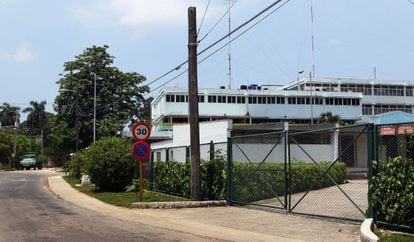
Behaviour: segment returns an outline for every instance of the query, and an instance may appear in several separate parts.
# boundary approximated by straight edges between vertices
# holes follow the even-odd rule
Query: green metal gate
[[[286,212],[359,221],[364,219],[368,209],[368,168],[372,159],[372,150],[369,146],[372,139],[370,132],[372,125],[364,124],[359,125],[312,130],[310,126],[300,129],[293,129],[267,133],[230,137],[228,143],[228,201],[232,204],[246,204],[254,206],[262,206],[286,210]]]

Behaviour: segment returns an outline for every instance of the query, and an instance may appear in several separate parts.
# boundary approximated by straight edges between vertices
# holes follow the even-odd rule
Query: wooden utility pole
[[[188,7],[188,22],[189,26],[188,31],[189,35],[188,44],[188,61],[189,65],[188,70],[189,75],[188,76],[189,100],[189,114],[190,134],[191,156],[191,198],[194,200],[201,200],[201,192],[200,169],[200,156],[199,123],[198,97],[197,70],[197,44],[198,46],[197,37],[196,14],[196,7]]]

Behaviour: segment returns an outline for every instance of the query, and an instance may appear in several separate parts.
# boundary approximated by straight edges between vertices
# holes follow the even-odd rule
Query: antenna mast
[[[315,78],[315,52],[314,35],[314,23],[313,6],[313,0],[311,0],[311,5],[310,9],[311,13],[311,26],[312,44],[312,77]]]
[[[229,33],[228,40],[229,41],[228,48],[228,53],[227,51],[228,57],[228,88],[231,89],[232,75],[231,55],[231,34],[230,36],[231,30],[231,11],[232,1],[234,0],[227,0],[228,2],[228,29]]]

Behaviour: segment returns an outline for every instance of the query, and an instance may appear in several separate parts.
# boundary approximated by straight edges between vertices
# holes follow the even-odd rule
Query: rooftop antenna
[[[227,0],[228,6],[228,29],[229,33],[228,40],[228,53],[227,51],[228,57],[228,88],[231,89],[232,75],[231,55],[231,34],[230,36],[231,30],[231,10],[232,2],[235,0]]]
[[[312,77],[315,78],[315,52],[314,35],[314,23],[313,6],[313,0],[311,0],[310,12],[311,14],[311,31],[312,49]]]

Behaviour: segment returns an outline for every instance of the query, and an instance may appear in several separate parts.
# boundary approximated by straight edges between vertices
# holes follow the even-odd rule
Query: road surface
[[[211,241],[211,238],[201,237],[195,235],[159,228],[137,223],[131,223],[112,217],[101,215],[89,210],[81,208],[75,205],[58,198],[47,189],[46,177],[56,174],[52,172],[43,170],[44,171],[26,171],[4,172],[0,171],[0,242],[17,241],[40,241],[44,242],[51,241],[74,241],[78,242],[85,241],[194,241]]]

